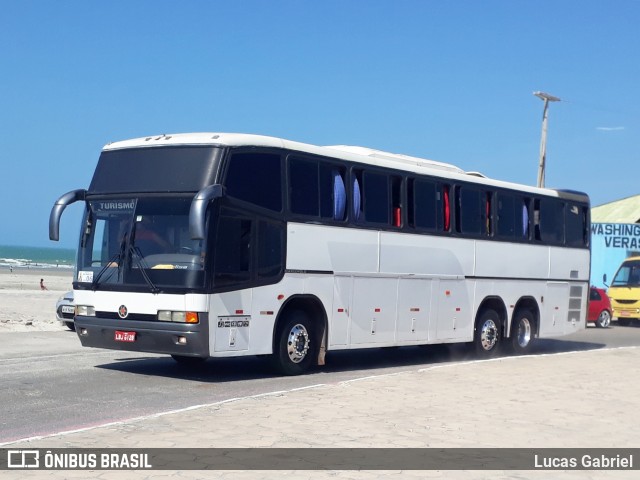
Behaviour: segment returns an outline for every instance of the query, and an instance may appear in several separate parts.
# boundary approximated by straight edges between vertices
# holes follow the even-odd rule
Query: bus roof
[[[336,145],[332,146],[319,146],[268,136],[250,134],[202,132],[196,133],[162,134],[109,143],[102,149],[106,151],[133,148],[147,148],[173,146],[204,145],[228,147],[255,146],[288,149],[321,156],[397,169],[482,184],[540,194],[560,197],[583,202],[588,201],[588,197],[585,193],[568,190],[541,188],[492,179],[477,172],[467,172],[454,165],[436,161],[357,146]]]

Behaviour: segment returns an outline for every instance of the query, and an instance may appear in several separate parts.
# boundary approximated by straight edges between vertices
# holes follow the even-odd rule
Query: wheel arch
[[[483,299],[477,309],[474,321],[474,332],[477,327],[478,320],[484,311],[488,309],[494,310],[498,315],[501,325],[502,334],[505,335],[508,322],[507,311],[506,307],[502,299],[497,296],[488,296]]]
[[[272,348],[275,352],[276,344],[279,337],[279,331],[284,323],[288,313],[294,311],[298,310],[307,314],[311,320],[314,328],[314,332],[320,339],[320,345],[317,362],[318,365],[323,365],[328,335],[328,318],[325,307],[322,302],[317,296],[309,294],[298,294],[287,298],[278,313],[272,334]]]
[[[522,309],[526,309],[530,311],[533,315],[535,323],[533,331],[535,337],[539,337],[540,319],[540,311],[539,306],[537,302],[534,297],[530,296],[524,296],[519,299],[514,308],[513,313],[509,327],[509,336],[513,321],[517,312]]]

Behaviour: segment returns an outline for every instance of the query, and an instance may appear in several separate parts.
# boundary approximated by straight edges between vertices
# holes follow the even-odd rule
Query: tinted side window
[[[498,195],[497,210],[497,233],[499,237],[508,238],[513,238],[517,236],[516,209],[516,199],[512,196],[501,194]]]
[[[227,171],[225,183],[228,195],[275,211],[282,211],[282,196],[281,163],[279,154],[255,153],[236,153],[232,155]]]
[[[370,172],[364,172],[363,181],[364,217],[367,222],[390,224],[390,208],[391,204],[389,196],[389,180],[387,175]]]
[[[483,209],[485,203],[483,194],[480,190],[470,187],[457,187],[458,200],[456,214],[458,231],[463,234],[478,235],[484,231],[483,224],[486,218],[486,214]]]
[[[281,274],[284,267],[284,239],[285,231],[282,225],[275,222],[259,221],[256,243],[257,261],[256,275],[258,281],[262,281],[272,279],[277,279]]]
[[[229,212],[222,212],[219,217],[214,254],[214,285],[219,288],[249,281],[251,268],[251,239],[253,222],[245,216]]]
[[[536,234],[536,238],[546,243],[557,244],[563,243],[564,239],[564,203],[553,199],[541,199],[535,201],[534,216],[536,213],[538,217],[537,221],[539,225],[539,233]]]
[[[430,230],[436,230],[438,227],[438,195],[436,182],[421,180],[415,180],[411,179],[408,184],[409,193],[409,217],[410,225],[419,228]]]
[[[239,285],[262,284],[279,280],[284,268],[285,248],[285,232],[284,223],[275,221],[259,220],[255,216],[245,214],[229,209],[223,208],[218,216],[217,229],[214,250],[214,287],[218,289]]]
[[[320,217],[324,219],[344,220],[346,213],[346,193],[344,168],[332,164],[310,160],[295,158],[289,158],[288,162],[289,180],[289,204],[292,213],[316,218]]]
[[[319,193],[318,170],[317,162],[313,162],[295,159],[289,159],[289,183],[290,207],[292,213],[313,216],[319,216]]]
[[[502,238],[528,240],[528,231],[529,217],[527,200],[516,195],[500,192],[497,195],[497,235]]]
[[[585,208],[579,205],[569,203],[566,205],[565,218],[565,226],[566,244],[570,246],[576,246],[576,247],[588,245],[588,237],[585,233],[586,229],[587,213]]]

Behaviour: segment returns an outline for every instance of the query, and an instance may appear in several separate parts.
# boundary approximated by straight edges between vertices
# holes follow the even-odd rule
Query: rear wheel
[[[496,311],[492,309],[487,309],[482,312],[476,323],[474,338],[474,348],[477,356],[481,358],[490,358],[497,355],[501,342],[501,335],[500,320]]]
[[[535,322],[532,312],[526,309],[516,311],[512,322],[511,339],[511,344],[512,350],[516,353],[525,353],[530,350],[532,342],[534,338]]]
[[[595,323],[596,323],[596,327],[602,328],[606,328],[610,325],[611,319],[611,315],[609,311],[607,310],[603,310],[598,317]]]
[[[312,364],[317,352],[319,341],[312,327],[312,322],[306,313],[298,310],[288,313],[283,323],[278,329],[275,341],[272,359],[275,366],[280,372],[286,375],[297,375],[305,372]]]

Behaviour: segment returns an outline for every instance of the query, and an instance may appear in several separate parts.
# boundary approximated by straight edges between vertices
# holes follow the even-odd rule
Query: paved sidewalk
[[[622,348],[550,355],[502,358],[490,361],[444,364],[392,374],[224,402],[173,413],[14,444],[10,448],[112,447],[131,448],[172,447],[297,447],[409,447],[634,448],[640,447],[640,380],[637,373],[640,362],[640,348]],[[638,471],[474,471],[312,471],[184,472],[150,471],[122,472],[97,471],[64,471],[2,472],[2,479],[43,478],[85,479],[210,478],[248,479],[259,478],[360,478],[533,479],[561,478],[582,479],[636,479]]]

